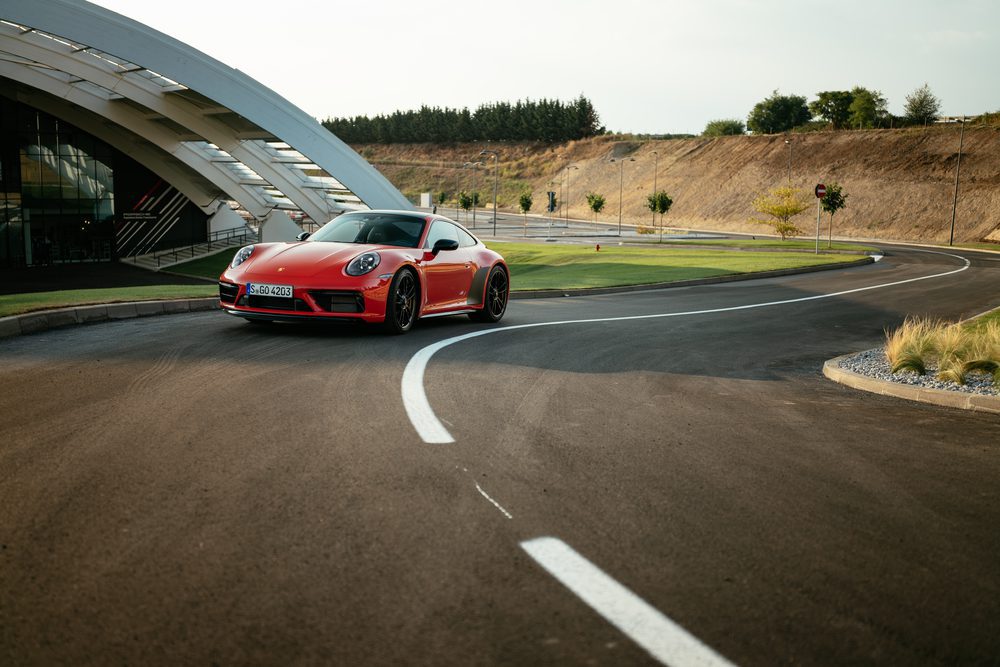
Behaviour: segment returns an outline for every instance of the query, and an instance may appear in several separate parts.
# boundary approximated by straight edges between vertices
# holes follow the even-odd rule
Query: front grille
[[[248,295],[246,298],[246,305],[252,308],[256,308],[276,310],[301,311],[312,312],[312,309],[301,299],[289,299],[285,298],[268,296]]]
[[[364,298],[360,292],[348,291],[338,291],[319,290],[308,292],[319,307],[327,312],[342,313],[363,313],[365,309]]]
[[[219,297],[221,301],[231,303],[235,302],[239,291],[239,285],[220,282],[218,283],[219,289]]]

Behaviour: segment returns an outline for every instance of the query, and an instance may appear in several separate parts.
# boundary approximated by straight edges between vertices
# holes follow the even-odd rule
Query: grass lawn
[[[778,239],[728,239],[690,239],[664,240],[663,245],[691,245],[748,248],[775,249],[795,251],[796,250],[815,250],[815,240],[790,240],[782,241]],[[845,251],[851,251],[861,253],[876,252],[880,251],[877,247],[839,242],[833,242],[832,250]],[[821,238],[820,245],[820,253],[828,249],[828,242]]]
[[[217,280],[232,260],[237,250],[236,248],[228,248],[219,252],[204,256],[191,261],[169,267],[168,271],[186,275]]]
[[[997,308],[967,323],[966,326],[974,330],[985,330],[991,322],[1000,323],[1000,308]]]
[[[218,286],[206,283],[205,285],[164,285],[54,291],[22,294],[0,295],[0,316],[8,316],[38,310],[92,304],[179,298],[193,298],[214,296],[218,294]]]
[[[648,248],[605,246],[597,253],[592,245],[574,245],[497,243],[493,246],[503,254],[511,269],[513,290],[566,289],[656,283],[852,261],[858,258],[848,255],[816,255],[810,252],[762,253],[657,246]],[[170,285],[57,291],[0,296],[0,317],[37,310],[98,303],[215,296],[218,286],[207,283],[203,285]],[[216,279],[232,259],[233,251],[228,250],[172,267],[173,272]]]
[[[655,283],[832,263],[853,261],[858,258],[848,255],[825,255],[799,251],[786,253],[766,252],[759,253],[689,248],[603,246],[597,253],[592,245],[569,245],[514,243],[496,243],[492,246],[505,257],[511,270],[513,290],[558,289],[617,286]],[[171,271],[188,275],[217,278],[231,259],[232,253],[224,252],[172,267]]]
[[[800,252],[779,253],[771,252],[756,253],[688,248],[646,248],[603,246],[600,252],[596,252],[593,245],[553,245],[510,243],[495,243],[494,248],[503,255],[510,266],[513,290],[586,288],[656,283],[834,263],[856,261],[857,257],[846,255],[829,255]]]

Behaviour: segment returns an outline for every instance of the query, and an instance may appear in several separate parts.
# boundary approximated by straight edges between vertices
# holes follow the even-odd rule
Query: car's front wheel
[[[411,329],[417,318],[420,298],[417,280],[412,270],[404,268],[395,275],[390,285],[386,303],[386,315],[383,327],[387,334],[402,334]]]
[[[484,301],[482,310],[470,314],[470,318],[481,322],[494,323],[499,321],[504,315],[509,296],[509,279],[506,271],[502,266],[498,265],[493,267],[488,277],[487,281]]]

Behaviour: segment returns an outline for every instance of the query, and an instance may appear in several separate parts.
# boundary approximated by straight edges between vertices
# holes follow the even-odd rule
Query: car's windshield
[[[356,212],[342,215],[328,223],[309,238],[308,241],[317,241],[349,243],[388,245],[413,248],[417,247],[426,221],[422,218],[397,214]]]

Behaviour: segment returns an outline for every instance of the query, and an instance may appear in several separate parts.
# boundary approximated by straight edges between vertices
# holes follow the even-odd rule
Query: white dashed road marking
[[[551,537],[542,537],[520,543],[521,547],[542,567],[605,619],[663,664],[675,667],[726,667],[733,665],[680,626],[616,581],[559,539]]]

